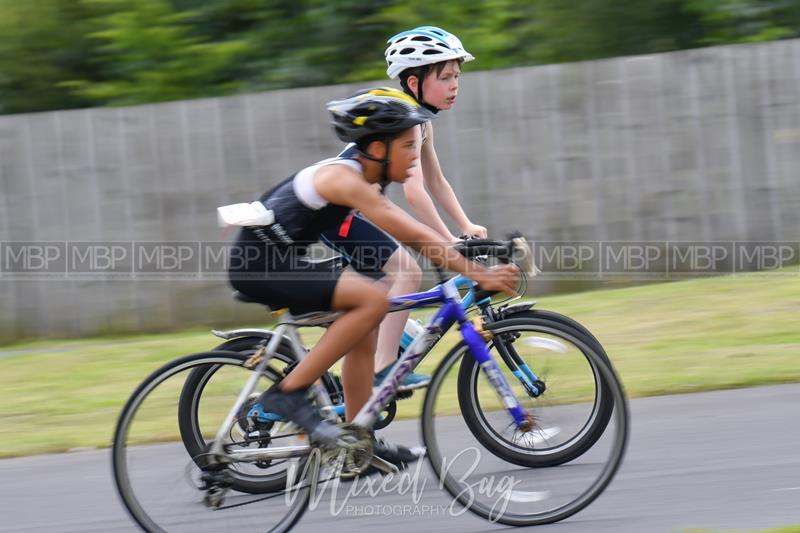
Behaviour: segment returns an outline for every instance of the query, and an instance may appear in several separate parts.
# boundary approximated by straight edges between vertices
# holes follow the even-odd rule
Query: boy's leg
[[[410,254],[387,234],[359,215],[354,215],[346,225],[324,232],[322,240],[330,247],[345,255],[355,270],[374,279],[379,279],[389,285],[389,297],[416,292],[421,284],[422,270]],[[388,314],[380,326],[375,363],[375,372],[382,370],[395,361],[404,327],[409,315],[409,311]]]
[[[388,310],[388,302],[384,291],[381,286],[355,273],[346,272],[341,275],[335,288],[331,307],[335,310],[345,311],[344,315],[334,322],[308,354],[289,375],[280,382],[281,391],[289,392],[310,386],[343,355],[359,345],[379,324]],[[365,390],[371,391],[372,383],[370,379],[363,384]]]
[[[374,358],[377,336],[377,329],[370,332],[348,352],[344,359],[342,370],[342,381],[346,403],[346,421],[351,422],[369,398],[372,392]]]
[[[358,272],[373,279],[380,279],[385,282],[389,289],[389,297],[416,292],[419,288],[423,272],[411,255],[390,236],[359,215],[355,215],[346,224],[323,233],[323,242],[348,258],[350,266]],[[374,370],[376,374],[375,381],[380,382],[396,359],[404,327],[409,315],[407,311],[388,314],[380,326]],[[401,389],[411,389],[425,386],[431,380],[429,376],[411,373],[401,385]]]
[[[418,291],[421,282],[422,272],[419,266],[404,248],[400,247],[395,252],[383,266],[383,270],[387,275],[388,281],[391,285],[388,293],[389,297],[412,293]],[[411,311],[403,311],[387,314],[380,326],[375,359],[375,373],[393,363],[396,359],[402,333]]]
[[[314,382],[345,353],[349,352],[345,360],[343,371],[343,383],[345,390],[347,420],[351,421],[371,395],[373,378],[373,359],[377,336],[376,330],[389,308],[384,286],[356,273],[345,272],[340,275],[334,290],[330,308],[346,312],[331,325],[321,339],[289,375],[279,382],[278,386],[263,393],[259,401],[266,410],[275,412],[290,419],[308,431],[313,441],[335,443],[344,436],[342,430],[321,419],[320,415],[308,402],[306,395],[309,386]],[[401,468],[421,457],[422,451],[389,444],[377,439],[374,444],[374,453],[379,457]]]

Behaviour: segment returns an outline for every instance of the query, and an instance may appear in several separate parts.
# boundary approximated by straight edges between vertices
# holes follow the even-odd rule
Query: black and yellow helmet
[[[414,126],[432,120],[436,116],[423,107],[414,99],[398,89],[386,87],[362,89],[345,99],[329,102],[326,107],[331,114],[331,122],[338,137],[345,142],[356,142],[365,137],[377,134],[399,133]]]

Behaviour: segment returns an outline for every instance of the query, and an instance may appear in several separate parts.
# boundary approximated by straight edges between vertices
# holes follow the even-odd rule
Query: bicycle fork
[[[509,413],[518,429],[524,432],[530,431],[533,427],[534,422],[532,417],[525,411],[517,399],[496,361],[491,356],[486,347],[485,340],[475,329],[472,323],[465,320],[460,323],[460,331],[471,352],[489,381],[497,393],[503,405]]]

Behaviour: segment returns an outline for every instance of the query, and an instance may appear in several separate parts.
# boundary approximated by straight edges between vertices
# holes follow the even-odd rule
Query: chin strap
[[[391,182],[388,173],[389,159],[388,155],[390,149],[391,141],[387,140],[383,140],[386,156],[382,159],[375,158],[361,150],[357,150],[359,154],[366,159],[380,163],[382,168],[381,173],[381,178],[379,183],[382,194]]]
[[[401,81],[401,85],[405,93],[413,98],[423,107],[435,114],[439,113],[440,109],[425,102],[423,96],[422,84],[424,77],[418,81],[418,95],[414,95],[410,88],[406,85],[405,81]]]

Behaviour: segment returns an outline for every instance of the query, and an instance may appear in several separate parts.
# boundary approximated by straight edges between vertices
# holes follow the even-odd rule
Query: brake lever
[[[523,272],[526,276],[534,277],[542,271],[536,266],[532,248],[524,237],[520,232],[516,231],[509,235],[509,242],[512,248],[511,252],[512,258],[517,265]]]

